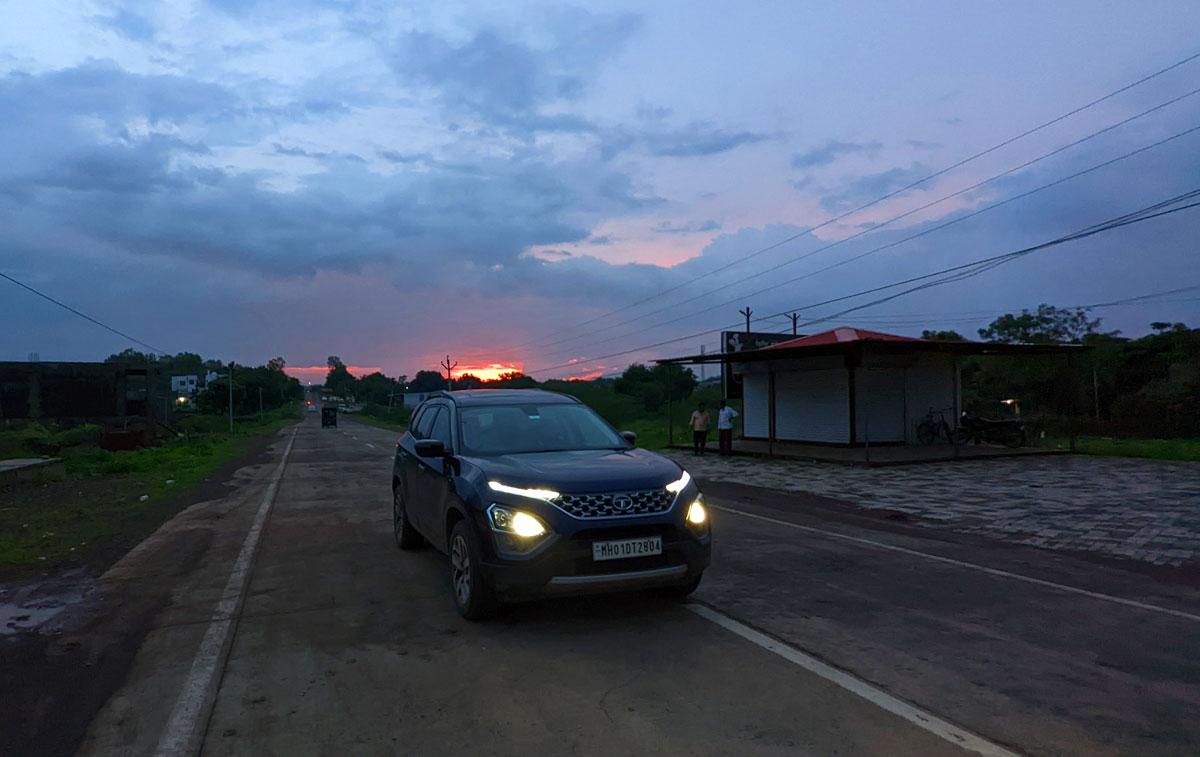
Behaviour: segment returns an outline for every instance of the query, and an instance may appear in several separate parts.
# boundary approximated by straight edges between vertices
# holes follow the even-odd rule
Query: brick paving
[[[690,452],[672,451],[668,454],[700,479],[736,482],[783,490],[809,492],[871,508],[901,511],[922,518],[931,525],[1054,550],[1090,552],[1174,567],[1200,559],[1200,463],[1077,456],[1034,457],[873,468],[743,457],[693,456]]]

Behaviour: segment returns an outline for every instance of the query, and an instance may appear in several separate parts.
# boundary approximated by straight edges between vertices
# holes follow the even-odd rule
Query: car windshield
[[[471,407],[463,408],[460,414],[463,452],[468,455],[484,456],[568,450],[623,449],[630,445],[593,411],[585,406],[576,404],[522,404],[517,405]]]

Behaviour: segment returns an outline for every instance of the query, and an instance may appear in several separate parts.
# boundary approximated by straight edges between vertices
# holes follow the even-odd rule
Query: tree
[[[694,373],[690,369],[660,364],[650,369],[638,363],[629,366],[615,382],[614,387],[616,392],[639,398],[647,411],[657,411],[665,402],[668,392],[668,383],[670,395],[673,399],[681,400],[691,396],[698,383]]]
[[[286,367],[286,360],[282,357],[274,357],[267,362],[267,369],[278,372],[283,372]]]
[[[468,373],[464,373],[454,380],[454,386],[458,389],[478,389],[483,387],[485,381],[472,374]]]
[[[1005,314],[994,320],[987,328],[978,330],[980,337],[991,342],[1044,344],[1053,343],[1081,343],[1086,336],[1097,333],[1100,319],[1090,320],[1086,309],[1059,308],[1042,303],[1034,313],[1023,309],[1019,315]]]
[[[380,372],[376,371],[359,379],[356,386],[356,398],[363,402],[381,404],[389,404],[395,395],[401,394],[402,384],[396,380],[388,377]]]
[[[151,353],[144,353],[132,348],[127,348],[121,352],[109,356],[105,361],[107,363],[124,363],[134,365],[143,365],[152,364],[157,362],[157,356]]]
[[[326,363],[330,367],[325,380],[325,388],[328,393],[344,398],[356,395],[356,389],[357,379],[350,373],[342,362],[335,356],[331,356]]]
[[[518,371],[503,372],[497,379],[485,383],[491,386],[510,388],[534,388],[538,385],[536,380]]]
[[[327,358],[327,366],[331,371],[339,367],[345,367],[343,362],[338,356],[332,355]]]
[[[424,393],[446,389],[446,378],[438,371],[421,370],[417,372],[413,379],[408,386],[408,390],[412,392]]]
[[[923,330],[921,337],[922,340],[939,341],[962,342],[967,341],[966,337],[953,330]]]

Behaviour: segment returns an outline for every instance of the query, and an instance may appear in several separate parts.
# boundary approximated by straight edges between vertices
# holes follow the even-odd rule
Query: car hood
[[[679,478],[681,469],[676,463],[655,453],[636,448],[628,450],[599,450],[563,451],[515,454],[491,457],[473,457],[468,459],[488,478],[513,486],[543,487],[569,493],[584,493],[658,488]]]

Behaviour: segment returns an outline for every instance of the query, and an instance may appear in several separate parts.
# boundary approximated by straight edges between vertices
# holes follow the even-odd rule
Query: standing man
[[[718,431],[719,454],[723,456],[732,454],[733,419],[739,415],[737,411],[727,405],[726,400],[720,400],[719,405],[717,425]]]
[[[690,417],[689,424],[693,432],[694,455],[703,455],[706,447],[709,422],[710,422],[710,416],[706,409],[702,401],[693,412]]]

